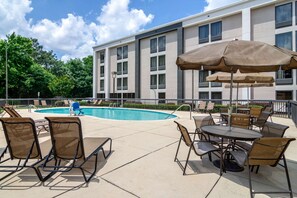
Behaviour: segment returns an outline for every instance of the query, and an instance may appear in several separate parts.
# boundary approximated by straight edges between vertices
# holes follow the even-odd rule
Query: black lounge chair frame
[[[88,140],[95,139],[93,138],[87,138],[83,139],[82,134],[82,129],[80,119],[77,117],[45,117],[49,122],[50,131],[52,143],[52,148],[50,151],[48,156],[45,161],[40,167],[43,171],[48,172],[54,173],[59,172],[68,172],[74,169],[78,169],[81,171],[85,181],[87,184],[95,174],[97,170],[98,155],[100,151],[102,151],[104,159],[108,158],[111,153],[112,143],[112,138],[98,138],[104,140],[100,142],[100,143],[95,150],[86,157],[84,147],[84,142]],[[61,125],[65,125],[72,124],[77,125],[78,133],[78,138],[70,142],[68,145],[77,143],[75,151],[71,157],[64,157],[59,155],[59,151],[55,135],[57,129],[53,126],[54,124]],[[90,172],[83,169],[83,165],[90,160],[95,155],[95,160],[94,169],[88,178],[85,172]],[[103,147],[109,141],[109,152],[106,154]],[[72,162],[68,165],[61,165],[63,161]],[[54,159],[54,165],[47,164],[52,161]],[[78,161],[82,159],[82,162]]]
[[[38,168],[38,166],[44,159],[42,156],[40,147],[39,142],[37,137],[36,128],[34,121],[30,118],[0,118],[0,120],[2,123],[7,145],[4,149],[1,149],[0,156],[0,168],[1,168],[0,172],[9,172],[4,176],[0,180],[1,181],[16,172],[20,171],[25,168],[31,168],[34,170],[40,181],[44,181],[49,178],[52,174],[49,174],[45,177],[43,177]],[[25,149],[27,153],[19,154],[15,155],[16,151],[13,145],[15,141],[21,141],[24,143],[29,142],[31,137],[33,140],[30,147],[26,150],[23,146],[21,149]],[[18,126],[24,125],[22,126],[30,126],[32,133],[30,138],[30,134],[20,133],[16,134],[12,134],[14,132],[11,126]],[[18,160],[17,165],[3,165],[10,160]],[[5,159],[1,160],[7,152],[8,150],[10,157]],[[29,165],[28,164],[29,160],[33,160],[31,159],[36,159],[37,161]],[[13,138],[13,136],[16,137],[17,138]]]

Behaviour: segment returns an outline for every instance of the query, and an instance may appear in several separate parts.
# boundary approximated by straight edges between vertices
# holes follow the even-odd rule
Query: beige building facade
[[[297,23],[297,1],[257,0],[245,0],[214,10],[202,13],[185,18],[123,38],[93,47],[93,98],[115,98],[150,99],[147,103],[155,103],[154,99],[169,99],[167,103],[177,99],[183,100],[190,99],[229,99],[229,88],[225,88],[225,84],[205,82],[206,77],[214,72],[208,71],[180,71],[175,63],[177,56],[183,53],[211,43],[237,39],[244,40],[260,41],[286,48],[296,51]],[[239,99],[288,100],[296,100],[297,94],[297,75],[295,70],[266,73],[275,77],[275,83],[273,87],[253,88],[241,88],[239,92]]]

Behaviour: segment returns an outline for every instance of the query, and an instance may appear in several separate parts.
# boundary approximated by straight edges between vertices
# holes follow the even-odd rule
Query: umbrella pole
[[[232,97],[233,83],[233,71],[231,67],[231,75],[230,90],[230,101],[229,110],[228,115],[229,113],[228,119],[229,131],[231,131],[231,121],[232,107]]]
[[[239,88],[238,87],[239,83],[237,83],[237,89],[236,102],[236,112],[237,114],[238,104],[238,93],[239,95],[238,91],[239,93]]]

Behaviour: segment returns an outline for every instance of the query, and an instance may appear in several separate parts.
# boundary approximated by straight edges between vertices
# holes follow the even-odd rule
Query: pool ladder
[[[180,109],[185,106],[188,106],[190,109],[190,121],[192,117],[192,109],[190,104],[183,104],[181,105],[169,115],[165,118],[167,119],[174,113]]]

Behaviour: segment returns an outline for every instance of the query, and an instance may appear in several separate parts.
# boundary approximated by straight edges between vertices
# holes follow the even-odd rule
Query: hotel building
[[[229,88],[225,88],[224,84],[207,82],[206,77],[215,72],[207,71],[190,70],[184,71],[180,70],[175,63],[177,56],[181,54],[208,44],[236,39],[243,40],[261,41],[269,44],[287,48],[296,51],[297,39],[297,1],[263,0],[245,0],[221,8],[197,14],[126,37],[93,47],[93,98],[110,98],[161,99],[229,99]],[[274,87],[252,88],[240,88],[239,99],[296,100],[297,96],[297,74],[295,70],[265,73],[275,77]]]

